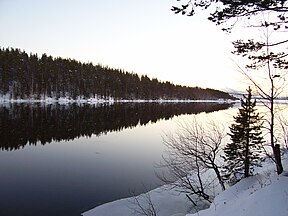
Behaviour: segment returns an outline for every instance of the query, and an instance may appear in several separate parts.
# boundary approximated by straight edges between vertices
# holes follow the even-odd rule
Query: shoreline
[[[239,100],[213,99],[190,100],[172,99],[148,99],[150,100],[144,99],[115,99],[111,98],[107,99],[92,98],[86,99],[80,98],[76,99],[62,98],[55,99],[55,98],[33,99],[12,99],[0,98],[0,104],[17,103],[33,103],[54,104],[75,104],[73,103],[80,104],[103,104],[124,103],[234,103],[238,101]]]

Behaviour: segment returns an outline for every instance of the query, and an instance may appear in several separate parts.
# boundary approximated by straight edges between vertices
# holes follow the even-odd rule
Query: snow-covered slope
[[[288,152],[283,150],[282,162],[285,170],[280,176],[277,175],[275,170],[276,168],[274,163],[268,158],[262,163],[262,167],[258,167],[255,171],[256,175],[242,180],[221,193],[215,198],[209,209],[203,210],[195,214],[189,214],[186,216],[288,216]]]
[[[211,205],[209,209],[203,210],[195,214],[187,214],[190,216],[259,216],[288,216],[288,176],[282,176],[274,177],[271,179],[266,176],[262,175],[258,175],[242,180],[241,181],[220,194],[216,197],[214,201]]]
[[[149,196],[153,204],[157,211],[157,216],[183,216],[186,214],[189,216],[288,216],[288,153],[287,150],[282,159],[282,161],[285,171],[282,175],[278,176],[275,171],[275,164],[268,159],[263,163],[261,168],[257,168],[256,175],[242,180],[217,196],[209,208],[193,214],[187,214],[187,213],[194,211],[190,202],[186,198],[184,194],[180,194],[174,191],[163,190],[164,186],[149,192]],[[133,204],[134,198],[128,198],[102,205],[84,213],[83,216],[132,216],[137,215],[134,210],[138,206]],[[138,198],[143,205],[147,204],[147,200],[143,199],[145,196],[141,195]]]
[[[191,208],[191,203],[186,200],[185,194],[179,194],[178,192],[166,190],[162,187],[156,189],[149,192],[148,194],[156,210],[158,216],[167,216],[179,213],[189,212],[189,208]],[[133,197],[129,198],[113,201],[115,202],[108,203],[95,208],[82,214],[84,216],[133,216],[137,215],[135,212],[139,206],[135,205],[135,199]],[[145,206],[149,204],[147,198],[148,198],[147,194],[143,194],[138,197],[139,201],[144,208],[146,208]],[[184,215],[186,214],[181,214]]]

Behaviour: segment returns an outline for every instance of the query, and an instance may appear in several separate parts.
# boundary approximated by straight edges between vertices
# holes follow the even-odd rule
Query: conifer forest
[[[0,95],[13,99],[44,99],[49,97],[58,99],[64,97],[72,99],[83,98],[96,98],[107,99],[112,98],[118,100],[153,100],[157,99],[172,100],[196,100],[200,99],[204,100],[217,99],[234,99],[229,94],[222,91],[211,89],[207,89],[177,85],[167,81],[160,81],[156,78],[150,78],[146,75],[139,76],[135,73],[126,72],[121,69],[114,69],[107,66],[103,66],[99,64],[95,65],[91,63],[82,63],[75,60],[49,56],[45,53],[40,57],[36,54],[28,54],[20,49],[8,48],[0,48]]]

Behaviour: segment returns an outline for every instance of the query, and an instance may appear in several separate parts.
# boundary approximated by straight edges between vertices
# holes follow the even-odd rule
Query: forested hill
[[[59,57],[54,58],[45,54],[38,58],[37,54],[29,54],[19,49],[7,48],[0,48],[0,96],[5,96],[11,99],[38,99],[52,97],[57,99],[61,97],[68,97],[72,99],[83,98],[96,98],[106,99],[110,98],[117,99],[186,99],[194,100],[201,99],[234,99],[229,94],[218,90],[187,87],[173,84],[169,82],[161,82],[154,78],[152,79],[146,76],[139,76],[134,73],[129,73],[119,69],[115,69],[98,65],[94,65],[91,63],[82,63],[78,61],[69,59],[64,59]]]

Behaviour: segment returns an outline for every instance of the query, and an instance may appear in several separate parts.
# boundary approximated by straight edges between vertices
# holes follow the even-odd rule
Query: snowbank
[[[86,104],[108,103],[120,102],[123,103],[145,103],[149,102],[162,103],[192,103],[194,102],[203,103],[207,102],[212,103],[233,103],[236,101],[234,100],[219,99],[209,100],[192,100],[164,99],[153,99],[149,100],[141,99],[116,99],[112,97],[104,98],[100,96],[90,97],[92,98],[86,98],[83,96],[78,96],[75,100],[70,97],[62,97],[58,98],[54,97],[41,96],[40,99],[26,98],[11,99],[10,93],[5,95],[0,94],[0,104],[7,103],[43,103],[50,104],[54,103],[65,104],[69,104],[74,103],[81,104],[88,103]]]
[[[209,208],[201,211],[195,214],[187,214],[187,216],[259,216],[288,216],[288,172],[284,171],[282,175],[278,176],[275,170],[276,169],[275,164],[268,158],[262,163],[262,167],[258,167],[255,171],[259,174],[242,180],[219,194]],[[285,153],[282,157],[282,162],[285,170],[288,170],[288,153],[286,149]]]
[[[144,207],[147,203],[148,204],[146,195],[149,195],[157,213],[157,216],[181,215],[185,216],[185,213],[190,211],[191,206],[191,202],[187,201],[185,195],[174,191],[165,190],[164,186],[159,188],[158,188],[151,191],[147,194],[143,194],[138,196],[139,200]],[[84,216],[135,216],[135,209],[139,208],[135,203],[135,199],[133,197],[119,200],[99,206],[82,214]]]
[[[268,159],[262,163],[262,168],[257,168],[257,175],[244,179],[237,183],[218,195],[208,209],[202,210],[193,214],[190,213],[195,211],[190,202],[186,199],[185,195],[172,190],[171,191],[165,190],[165,186],[152,190],[146,194],[142,194],[137,197],[140,202],[143,205],[147,204],[147,197],[150,197],[153,204],[157,212],[157,216],[183,216],[187,214],[187,216],[270,216],[274,215],[281,216],[288,216],[288,171],[286,171],[281,175],[277,177],[275,170],[275,165]],[[99,206],[82,214],[84,216],[134,216],[137,205],[135,205],[135,200],[133,197],[115,201]],[[287,150],[282,160],[285,170],[288,170],[288,153]],[[203,203],[203,206],[198,206],[199,209],[203,209],[207,206]]]
[[[288,172],[284,171],[282,175],[278,176],[276,173],[276,168],[274,163],[267,157],[266,160],[261,163],[262,167],[257,167],[255,171],[256,175],[250,177],[242,180],[216,196],[213,202],[208,209],[202,210],[195,214],[187,214],[187,216],[263,216],[270,216],[274,215],[281,216],[288,216]],[[288,153],[287,150],[283,152],[282,161],[284,169],[288,171]]]
[[[209,209],[203,210],[195,214],[188,214],[187,216],[256,216],[270,216],[274,215],[281,216],[288,216],[288,176],[281,176],[270,179],[263,175],[257,175],[252,177],[242,180],[216,197],[214,201],[211,205]]]

